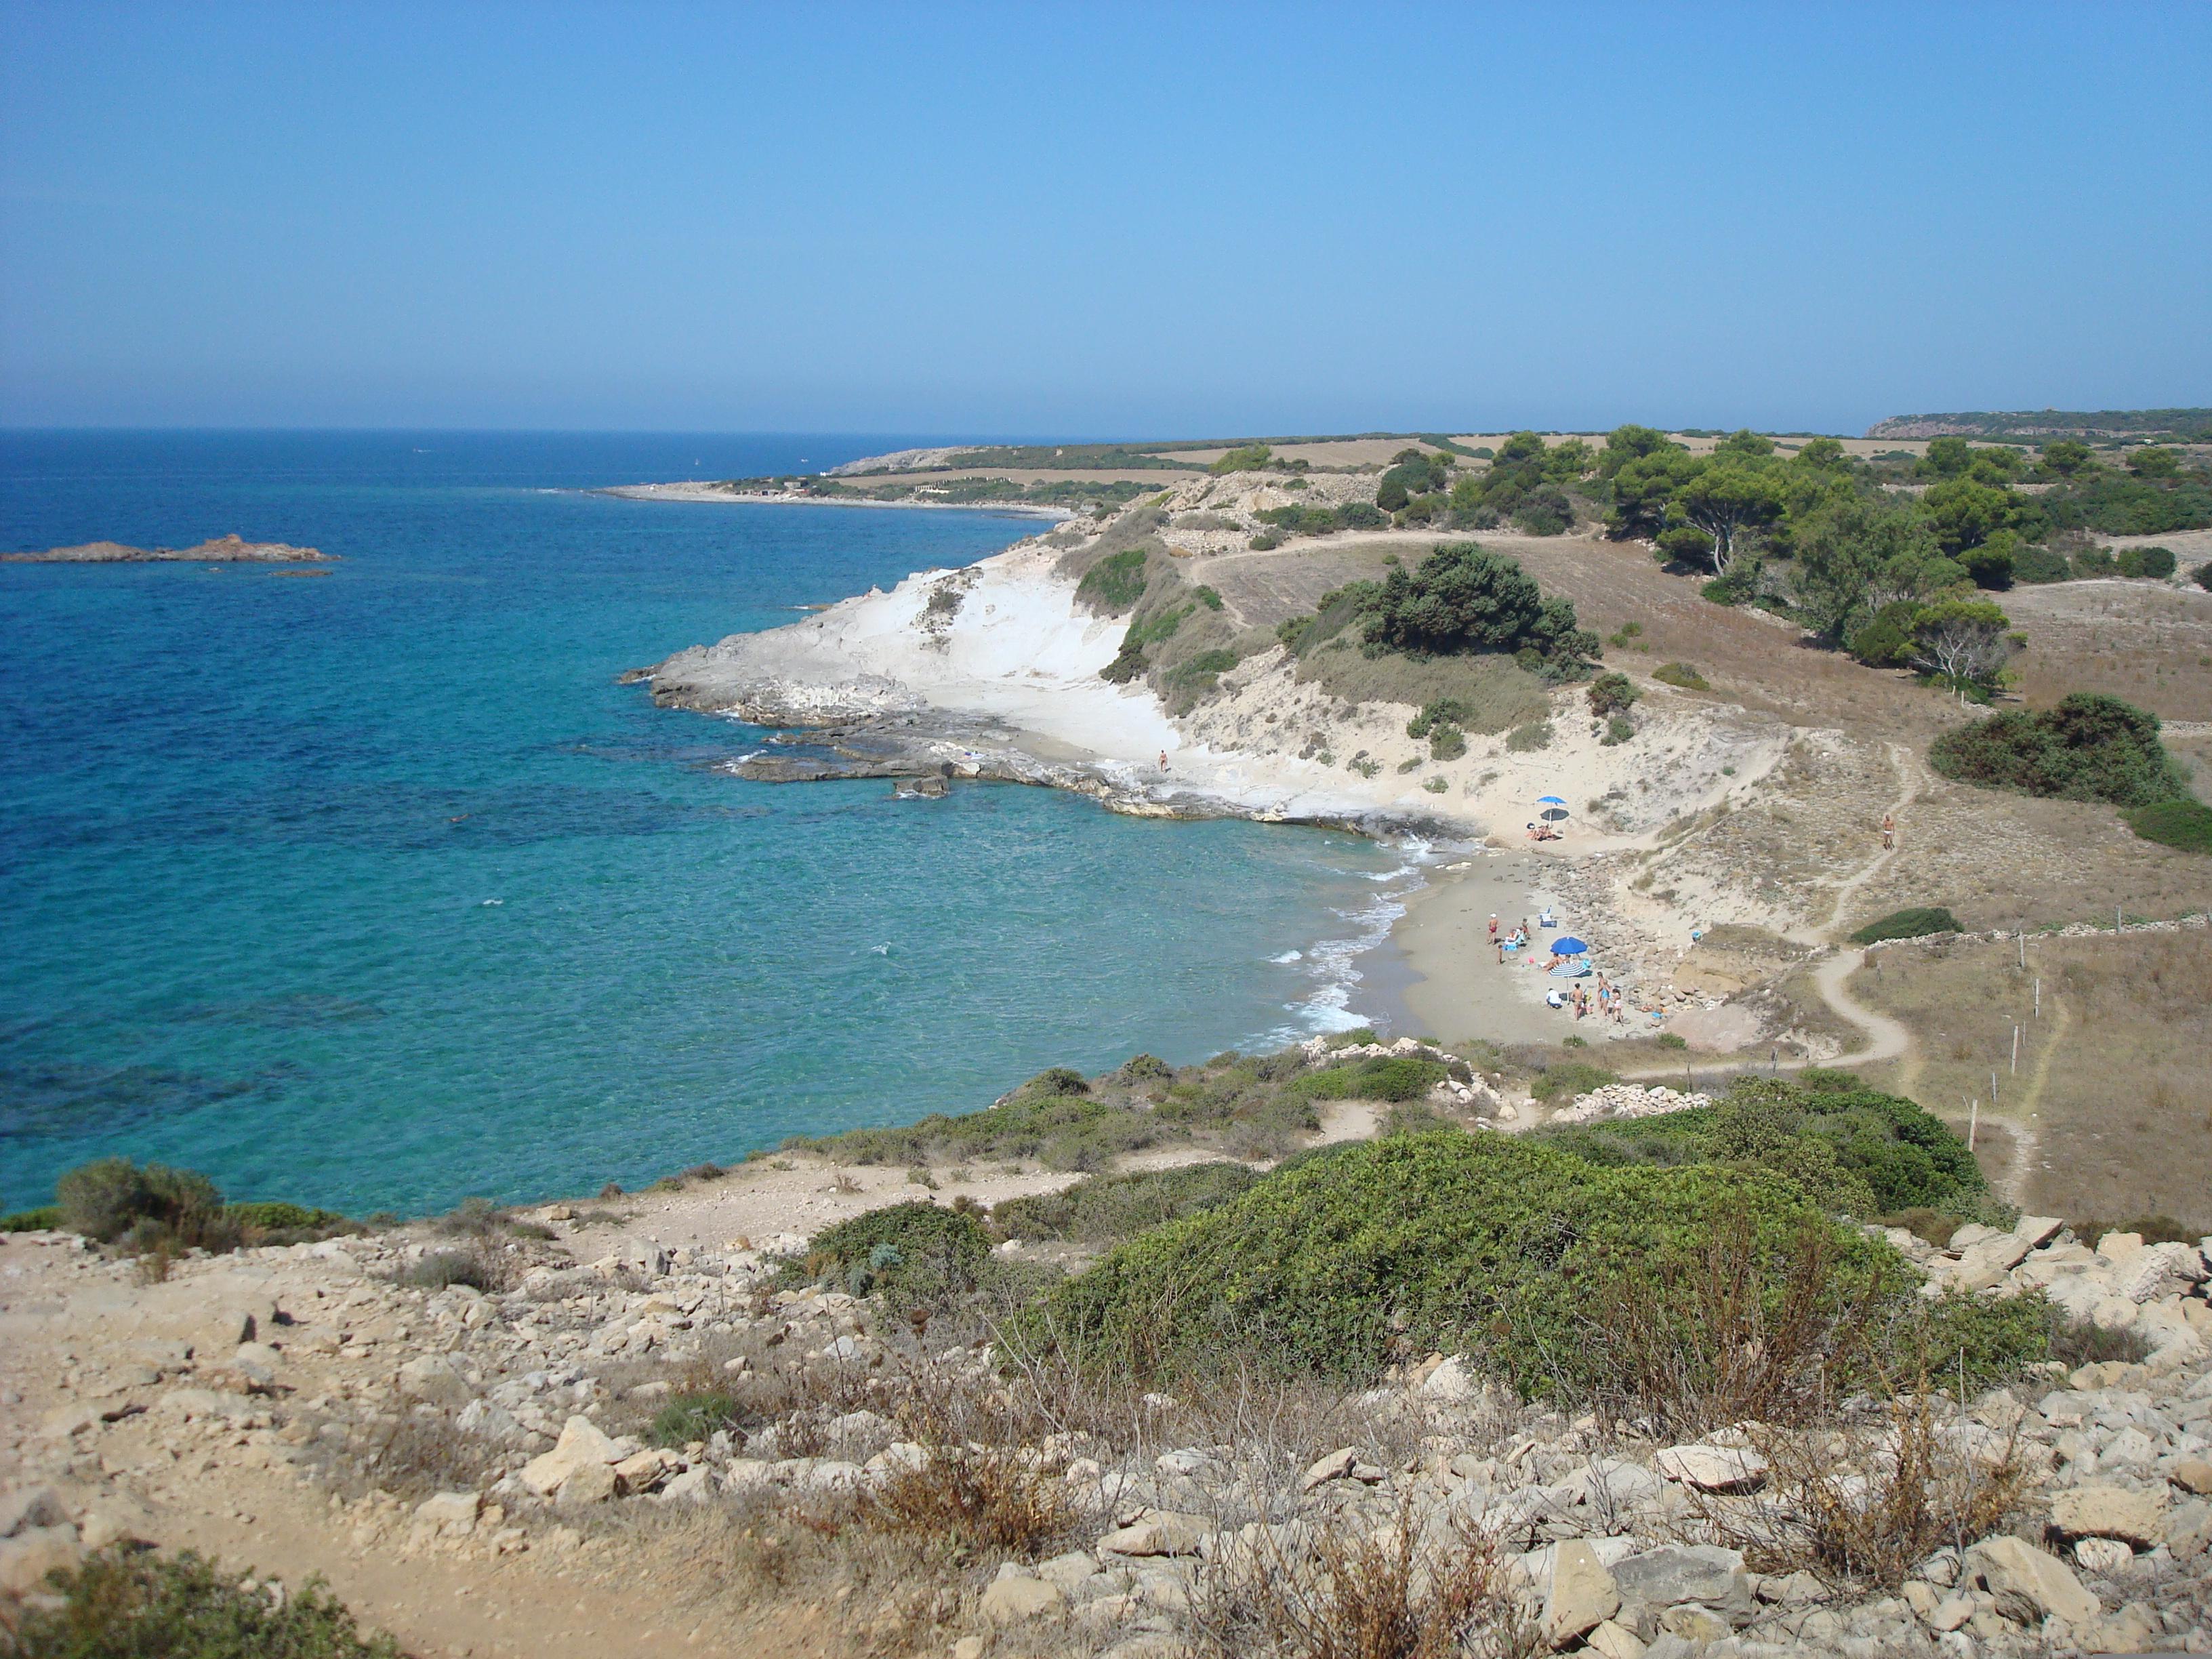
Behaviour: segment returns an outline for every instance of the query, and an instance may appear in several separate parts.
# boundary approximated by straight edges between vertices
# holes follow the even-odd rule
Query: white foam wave
[[[1268,961],[1276,964],[1291,964],[1304,960],[1304,952],[1294,949],[1270,957]]]

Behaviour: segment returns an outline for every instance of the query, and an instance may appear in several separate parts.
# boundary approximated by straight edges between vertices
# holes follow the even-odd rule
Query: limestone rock
[[[2203,1457],[2192,1457],[2182,1460],[2172,1468],[2168,1477],[2173,1485],[2190,1493],[2200,1495],[2212,1494],[2212,1461]]]
[[[559,1485],[556,1501],[562,1506],[572,1507],[610,1501],[619,1493],[619,1481],[612,1465],[589,1462],[577,1466]]]
[[[1620,1609],[1621,1598],[1615,1580],[1587,1541],[1570,1539],[1557,1545],[1543,1615],[1544,1634],[1556,1647],[1586,1634]]]
[[[24,1526],[0,1543],[0,1594],[26,1595],[43,1589],[47,1574],[54,1570],[73,1568],[82,1562],[85,1552],[75,1527],[66,1522],[54,1526]]]
[[[0,1496],[0,1538],[11,1537],[27,1528],[53,1527],[67,1524],[72,1517],[58,1491],[48,1485],[19,1487]]]
[[[1645,1644],[1626,1627],[1609,1619],[1601,1622],[1589,1633],[1585,1645],[1589,1650],[1600,1656],[1601,1659],[1645,1659],[1648,1651]]]
[[[1726,1447],[1707,1444],[1686,1444],[1663,1449],[1656,1455],[1653,1463],[1665,1478],[1708,1492],[1728,1492],[1755,1490],[1765,1483],[1768,1464],[1761,1455],[1749,1447]]]
[[[472,1399],[475,1393],[450,1359],[441,1354],[428,1354],[410,1360],[399,1366],[397,1381],[399,1391],[404,1397],[435,1405],[460,1406]]]
[[[2074,1553],[2076,1562],[2084,1571],[2101,1576],[2122,1570],[2132,1562],[2135,1553],[2127,1544],[2116,1539],[2099,1536],[2084,1537],[2075,1546]]]
[[[417,1504],[414,1512],[416,1519],[435,1528],[440,1533],[450,1535],[464,1535],[474,1530],[482,1504],[481,1494],[473,1491],[440,1492]]]
[[[1668,1545],[1627,1556],[1613,1566],[1613,1577],[1624,1602],[1660,1607],[1694,1602],[1711,1606],[1746,1607],[1751,1601],[1750,1583],[1741,1552],[1714,1546]]]
[[[2167,1535],[2167,1497],[2163,1490],[2142,1491],[2109,1484],[2094,1484],[2063,1489],[2051,1500],[2052,1523],[2069,1537],[2118,1539],[2136,1548],[2149,1549],[2164,1541]]]
[[[1024,1622],[1058,1611],[1066,1602],[1066,1595],[1058,1585],[1029,1573],[1001,1576],[985,1589],[978,1602],[978,1611],[985,1620],[995,1625]]]
[[[573,1414],[568,1420],[554,1449],[527,1462],[518,1476],[526,1487],[542,1497],[559,1490],[579,1469],[593,1465],[610,1466],[622,1456],[617,1444],[586,1417]]]
[[[2102,1605],[2059,1559],[2018,1539],[2000,1534],[1975,1544],[1966,1553],[1965,1569],[2002,1603],[2008,1597],[2015,1598],[2039,1618],[2051,1615],[2077,1625],[2099,1617]]]
[[[1187,1556],[1198,1554],[1204,1541],[1212,1532],[1212,1524],[1206,1516],[1174,1511],[1146,1510],[1132,1523],[1114,1529],[1100,1540],[1097,1547],[1101,1553],[1132,1557]]]

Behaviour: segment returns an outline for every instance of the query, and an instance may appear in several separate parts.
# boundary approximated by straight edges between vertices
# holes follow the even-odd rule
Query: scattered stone
[[[2118,1539],[2137,1549],[2148,1549],[2166,1540],[2167,1498],[2164,1490],[2143,1491],[2102,1483],[2069,1487],[2057,1493],[2051,1503],[2053,1525],[2068,1537]]]
[[[399,1367],[396,1383],[404,1396],[434,1405],[459,1406],[474,1398],[474,1391],[449,1358],[441,1354],[429,1354],[408,1361]]]
[[[595,1465],[610,1466],[622,1457],[617,1444],[586,1417],[573,1414],[567,1421],[554,1449],[529,1462],[520,1473],[519,1479],[530,1491],[544,1497],[562,1487],[578,1470]]]
[[[1620,1609],[1622,1599],[1614,1579],[1587,1541],[1570,1539],[1557,1545],[1543,1613],[1544,1634],[1556,1647],[1587,1634]]]
[[[2039,1620],[2050,1615],[2078,1625],[2099,1616],[2102,1604],[2058,1559],[2016,1538],[2001,1535],[1983,1540],[1966,1552],[1965,1571],[1996,1597],[2001,1612],[2008,1600]]]
[[[2134,1559],[2134,1552],[2126,1543],[2112,1538],[2092,1536],[2080,1539],[2074,1547],[2075,1559],[2082,1571],[2100,1576],[2106,1576],[2126,1567]]]
[[[1654,1458],[1655,1466],[1667,1479],[1707,1492],[1729,1492],[1755,1490],[1764,1484],[1768,1468],[1767,1460],[1750,1447],[1724,1447],[1709,1444],[1688,1444],[1662,1449]]]
[[[1198,1555],[1214,1527],[1206,1516],[1174,1511],[1146,1510],[1133,1521],[1110,1532],[1100,1540],[1097,1547],[1101,1553],[1141,1558]]]
[[[1025,1622],[1060,1610],[1066,1603],[1066,1595],[1057,1584],[1027,1573],[1003,1574],[983,1591],[977,1606],[981,1617],[995,1625]]]

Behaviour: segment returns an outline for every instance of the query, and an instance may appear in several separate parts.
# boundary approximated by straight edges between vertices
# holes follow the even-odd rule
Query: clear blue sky
[[[2212,404],[2212,4],[1800,5],[949,7],[229,3],[12,0],[0,12],[0,424],[460,426],[1120,435],[1660,422],[1854,430],[1887,413],[1941,409]]]

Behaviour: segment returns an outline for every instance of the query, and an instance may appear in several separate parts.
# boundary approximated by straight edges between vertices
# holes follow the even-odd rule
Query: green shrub
[[[0,1233],[40,1231],[58,1230],[62,1224],[62,1213],[58,1206],[45,1206],[0,1216]]]
[[[1461,699],[1447,696],[1434,699],[1424,705],[1406,727],[1406,736],[1417,740],[1427,737],[1437,726],[1463,726],[1471,717],[1472,712]]]
[[[1863,945],[1883,940],[1913,938],[1943,933],[1956,933],[1963,931],[1956,917],[1945,907],[1913,907],[1893,912],[1856,930],[1849,936],[1850,942]]]
[[[1267,470],[1273,460],[1273,453],[1269,445],[1257,442],[1231,448],[1212,464],[1210,470],[1216,474]]]
[[[2176,556],[2171,550],[2161,545],[2147,545],[2125,549],[2119,553],[2116,562],[2119,574],[2124,576],[2162,580],[2172,577],[2177,566]]]
[[[1078,584],[1078,599],[1109,615],[1120,614],[1132,609],[1146,593],[1146,581],[1144,573],[1148,551],[1143,547],[1132,547],[1110,555],[1092,566]]]
[[[672,1449],[709,1439],[714,1433],[736,1424],[741,1414],[738,1402],[727,1393],[715,1391],[702,1393],[685,1393],[672,1396],[654,1417],[647,1437],[656,1446]]]
[[[1210,611],[1218,612],[1224,609],[1224,600],[1217,590],[1210,586],[1201,585],[1193,590],[1194,599]]]
[[[1403,1056],[1370,1056],[1357,1062],[1310,1072],[1291,1084],[1290,1094],[1307,1100],[1349,1099],[1399,1102],[1419,1099],[1449,1074],[1445,1064],[1407,1054]]]
[[[1837,1167],[1866,1188],[1852,1212],[1863,1216],[1926,1209],[1959,1219],[2009,1224],[2010,1213],[1991,1193],[1972,1155],[1948,1127],[1910,1100],[1864,1089],[1845,1073],[1846,1086],[1808,1085],[1802,1080],[1747,1079],[1739,1083],[1726,1099],[1734,1139],[1715,1139],[1722,1107],[1692,1109],[1629,1121],[1540,1128],[1534,1137],[1601,1165],[1677,1165],[1728,1156],[1763,1164],[1780,1174],[1801,1175],[1806,1168],[1794,1151],[1771,1158],[1756,1152],[1741,1129],[1748,1107],[1767,1127],[1781,1127],[1799,1138],[1819,1139],[1833,1155]]]
[[[1910,1273],[1887,1244],[1825,1221],[1793,1188],[1768,1176],[1711,1167],[1601,1169],[1559,1149],[1507,1137],[1444,1132],[1389,1136],[1285,1168],[1222,1207],[1140,1236],[1047,1297],[1018,1328],[1033,1341],[1051,1337],[1082,1363],[1152,1379],[1241,1363],[1364,1382],[1394,1358],[1437,1350],[1473,1352],[1529,1395],[1589,1394],[1616,1382],[1607,1343],[1589,1340],[1591,1287],[1626,1275],[1661,1297],[1689,1293],[1694,1276],[1684,1273],[1723,1222],[1748,1232],[1748,1276],[1760,1297],[1781,1296],[1783,1266],[1802,1235],[1820,1237],[1829,1267],[1820,1298],[1838,1309],[1856,1296],[1909,1298]]]
[[[1603,716],[1624,713],[1638,700],[1641,695],[1626,675],[1615,671],[1600,674],[1589,687],[1586,695],[1590,711],[1594,715]]]
[[[968,1211],[916,1200],[869,1212],[829,1228],[814,1239],[804,1264],[786,1274],[788,1279],[823,1284],[857,1295],[882,1293],[897,1304],[936,1305],[975,1289],[991,1252],[990,1235],[981,1221]]]
[[[1653,672],[1653,678],[1678,688],[1700,691],[1710,690],[1710,685],[1699,672],[1686,663],[1670,663],[1661,666]]]
[[[1607,719],[1601,742],[1602,746],[1615,746],[1632,738],[1636,729],[1632,721],[1626,715],[1615,714]]]
[[[1036,1096],[1079,1096],[1089,1093],[1089,1083],[1081,1073],[1071,1067],[1054,1066],[1040,1073],[1024,1085],[1024,1091]]]
[[[1517,562],[1470,542],[1438,544],[1410,575],[1402,566],[1392,568],[1373,598],[1370,643],[1407,653],[1443,655],[1468,653],[1533,651],[1540,660],[1574,669],[1599,653],[1596,636],[1579,629],[1571,601],[1546,597]]]
[[[109,1157],[66,1171],[56,1182],[56,1201],[64,1229],[102,1243],[119,1243],[139,1251],[163,1246],[227,1250],[236,1247],[242,1229],[226,1217],[222,1194],[205,1175],[155,1164],[137,1167],[127,1158]]]
[[[992,1209],[992,1226],[1008,1237],[1032,1241],[1058,1239],[1091,1244],[1118,1243],[1158,1225],[1218,1206],[1249,1188],[1260,1177],[1245,1164],[1224,1162],[1194,1164],[1160,1170],[1089,1177],[1059,1193],[1006,1200]]]
[[[118,1547],[88,1558],[79,1569],[59,1577],[60,1607],[27,1607],[7,1650],[44,1659],[404,1659],[389,1637],[362,1638],[353,1617],[318,1578],[310,1578],[278,1600],[240,1574],[228,1573],[190,1551],[173,1555]]]
[[[1553,737],[1553,729],[1550,721],[1547,720],[1528,722],[1515,728],[1508,733],[1505,746],[1510,752],[1527,752],[1550,748]]]
[[[1929,749],[1929,760],[1937,771],[1963,782],[2038,795],[2134,806],[2191,799],[2185,776],[2159,741],[2159,717],[2107,695],[2076,692],[2045,712],[2008,710],[1940,736]]]
[[[2075,574],[2064,556],[2046,546],[2037,544],[2021,547],[2014,553],[2013,573],[2014,581],[2024,584],[2039,585],[2070,580]]]
[[[1446,793],[1449,787],[1447,781],[1440,776],[1433,776],[1425,781],[1422,787],[1428,793],[1440,795]]]
[[[2192,578],[2199,586],[2212,591],[2212,559],[2197,565],[2192,574]]]
[[[1682,1050],[1687,1048],[1686,1040],[1679,1034],[1673,1032],[1662,1032],[1656,1039],[1659,1047],[1674,1050]]]
[[[1431,757],[1439,762],[1447,762],[1462,757],[1467,753],[1468,746],[1464,732],[1458,726],[1446,724],[1432,727],[1430,737]]]
[[[2165,801],[2130,809],[2122,815],[2137,836],[2189,852],[2212,854],[2212,808],[2196,801]]]

